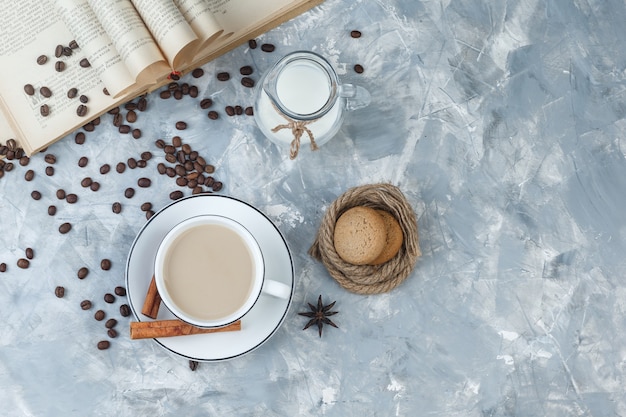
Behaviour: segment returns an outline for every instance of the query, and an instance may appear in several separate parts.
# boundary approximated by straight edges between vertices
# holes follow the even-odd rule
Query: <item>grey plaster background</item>
[[[4,415],[29,416],[84,415],[295,416],[626,416],[626,264],[624,253],[626,191],[625,130],[626,5],[620,0],[534,0],[362,1],[328,0],[322,5],[258,39],[278,46],[272,55],[243,46],[206,65],[204,78],[185,80],[200,87],[199,99],[165,100],[149,95],[149,108],[135,124],[144,132],[139,141],[117,133],[107,116],[81,147],[69,136],[48,150],[58,157],[55,176],[45,177],[43,155],[33,157],[28,167],[36,171],[36,180],[26,183],[20,166],[0,180],[0,260],[10,266],[0,277],[0,402]],[[221,193],[249,201],[273,219],[285,236],[294,254],[297,283],[294,302],[282,327],[270,341],[247,356],[221,364],[202,364],[192,373],[184,360],[171,356],[150,341],[129,341],[127,319],[120,319],[119,336],[107,351],[97,351],[95,343],[106,336],[102,324],[78,306],[87,297],[114,316],[120,303],[105,306],[100,297],[122,283],[127,253],[145,218],[138,206],[149,200],[157,209],[167,204],[176,184],[154,168],[163,156],[154,145],[155,139],[173,137],[178,119],[190,125],[180,136],[217,166],[216,175],[226,185]],[[409,279],[389,294],[362,297],[343,290],[307,252],[326,207],[348,187],[387,180],[401,188],[417,212],[423,255]],[[328,57],[345,81],[364,85],[374,96],[370,107],[350,114],[338,136],[315,153],[303,152],[296,161],[261,137],[251,117],[226,117],[224,105],[252,105],[252,94],[235,78],[220,84],[213,74],[253,64],[256,78],[284,53],[298,49],[310,49]],[[336,302],[338,329],[327,328],[321,340],[314,330],[301,331],[306,319],[297,315],[320,295]],[[155,153],[147,168],[100,176],[99,166],[136,157],[146,149]],[[122,192],[141,176],[150,176],[154,184],[127,201]],[[222,117],[211,122],[196,102],[210,95]],[[14,266],[26,247],[34,247],[37,256],[26,271]],[[58,187],[80,195],[76,205],[55,203]],[[97,194],[82,188],[79,183],[87,175],[103,184]],[[75,224],[71,234],[61,236],[56,230],[63,220]],[[79,282],[75,272],[84,264],[92,269],[88,278]],[[65,285],[67,296],[60,301],[53,294],[55,285]],[[110,272],[98,269],[102,257],[114,261]],[[113,201],[123,201],[122,214],[111,212]],[[46,214],[48,204],[60,206],[55,218]],[[78,169],[77,159],[86,154],[90,165]],[[29,197],[33,188],[45,195],[39,202]],[[351,29],[362,30],[362,39],[349,38]],[[351,70],[357,62],[366,68],[362,75]]]

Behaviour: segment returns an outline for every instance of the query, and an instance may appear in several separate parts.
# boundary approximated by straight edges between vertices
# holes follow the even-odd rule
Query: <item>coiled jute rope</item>
[[[343,287],[352,292],[360,294],[377,294],[391,291],[404,281],[412,271],[417,260],[421,255],[416,216],[414,211],[398,187],[389,184],[382,183],[359,186],[349,189],[332,203],[324,215],[315,240],[308,252],[311,256],[324,264],[330,275]],[[356,206],[364,206],[388,211],[397,219],[403,232],[404,241],[397,255],[387,262],[380,265],[353,265],[342,260],[334,249],[334,230],[337,219],[347,210]]]

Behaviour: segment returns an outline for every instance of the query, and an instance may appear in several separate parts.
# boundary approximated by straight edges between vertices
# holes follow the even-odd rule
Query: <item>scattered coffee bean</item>
[[[72,49],[78,49],[79,47],[79,46],[76,40],[71,40],[69,43],[69,47]]]
[[[78,166],[82,168],[86,167],[88,163],[88,158],[85,156],[84,156],[80,158],[78,162]]]
[[[95,191],[94,192],[98,191],[100,187],[100,183],[95,181],[91,183],[90,187],[91,191]]]
[[[140,154],[140,155],[143,160],[147,161],[151,159],[153,155],[152,154],[150,151],[145,151]]]
[[[46,154],[44,158],[44,161],[49,164],[53,164],[56,163],[56,159],[55,155],[51,154]]]
[[[135,193],[135,192],[134,188],[130,188],[130,187],[126,189],[124,193],[125,197],[129,199],[133,197]]]
[[[0,272],[4,273],[5,272],[7,271],[7,264],[3,262],[4,263],[0,263]]]
[[[189,360],[189,368],[192,370],[190,371],[194,371],[198,368],[199,364],[199,361]]]
[[[46,55],[41,55],[37,57],[37,64],[39,65],[43,65],[47,62],[48,58]]]
[[[359,31],[357,30],[353,30],[350,32],[350,36],[353,38],[360,38],[362,35],[363,34]]]
[[[110,304],[115,302],[115,297],[114,295],[110,293],[106,293],[103,298],[105,302]]]
[[[261,50],[265,52],[272,52],[275,50],[275,46],[273,44],[267,43],[265,43],[261,45]]]
[[[127,134],[131,131],[131,127],[129,125],[123,124],[119,126],[118,131],[119,133],[123,134]]]
[[[84,104],[88,103],[89,99],[88,96],[84,95],[80,95],[79,100],[80,102]]]
[[[57,45],[55,49],[55,50],[54,54],[56,58],[60,58],[63,54],[63,45]]]
[[[48,105],[46,104],[44,104],[40,106],[40,112],[41,116],[46,117],[50,114],[50,110]]]
[[[138,100],[136,109],[142,112],[146,110],[147,108],[147,99],[144,97],[142,97]]]
[[[233,106],[226,106],[225,109],[226,114],[229,116],[233,116],[235,115],[235,111]]]
[[[106,88],[102,88],[104,89],[102,90],[104,95],[109,96],[109,93],[107,89]]]
[[[82,280],[83,279],[87,277],[89,273],[89,269],[86,267],[81,267],[77,272],[77,277]]]
[[[88,123],[82,126],[84,130],[88,132],[92,132],[95,128],[95,124],[92,122],[88,122]]]
[[[131,134],[134,139],[138,139],[141,138],[142,134],[141,130],[137,128],[132,130]]]
[[[129,169],[135,169],[137,166],[137,162],[135,158],[131,157],[129,157],[126,163]]]
[[[84,188],[90,187],[93,182],[93,181],[90,177],[86,177],[81,180],[81,186]]]
[[[236,116],[237,115],[242,115],[243,113],[243,108],[242,106],[236,105],[234,108]]]
[[[130,316],[131,313],[130,308],[127,304],[122,304],[119,309],[120,311],[121,316],[126,317]]]
[[[70,88],[67,93],[67,97],[71,99],[75,98],[76,97],[78,93],[78,89],[76,88]]]
[[[250,88],[254,87],[255,83],[253,79],[249,77],[243,77],[241,81],[241,84],[245,87]]]
[[[191,86],[189,89],[189,96],[193,98],[195,98],[198,96],[199,92],[198,87],[196,86]]]
[[[204,74],[204,70],[201,68],[197,68],[192,71],[192,76],[195,78],[199,78],[203,76]]]
[[[33,170],[29,170],[25,173],[24,177],[26,181],[32,181],[35,175],[35,174]]]
[[[45,168],[45,172],[47,176],[53,176],[55,171],[53,166],[48,166]]]
[[[51,205],[48,208],[48,215],[53,216],[55,215],[57,210],[56,207],[57,206]]]
[[[62,61],[56,61],[55,64],[55,69],[57,72],[61,72],[64,71],[66,66],[64,62]]]
[[[109,329],[110,329],[114,328],[117,324],[117,320],[113,318],[110,319],[105,322],[105,327]]]
[[[83,104],[82,104],[78,106],[76,110],[76,114],[80,117],[85,117],[88,111],[88,107]]]
[[[31,192],[31,197],[35,200],[40,200],[42,196],[40,192],[36,190]]]
[[[125,296],[126,294],[126,290],[125,288],[121,286],[116,286],[114,290],[115,294],[119,296]]]
[[[170,193],[169,196],[171,200],[177,200],[183,197],[184,196],[182,191],[178,190],[177,190]]]
[[[85,143],[86,137],[86,136],[84,132],[77,132],[75,136],[75,142],[76,144],[81,145]]]
[[[30,264],[29,260],[24,258],[21,258],[17,260],[17,265],[19,268],[26,269],[28,268]]]
[[[83,300],[80,304],[82,310],[87,310],[91,309],[92,305],[92,304],[90,300]]]
[[[101,321],[106,317],[106,313],[102,310],[98,310],[94,315],[95,320],[100,321]]]
[[[17,146],[17,142],[15,139],[11,138],[6,141],[6,146],[9,151],[16,151],[18,147]]]
[[[161,99],[169,99],[171,96],[171,92],[168,90],[163,90],[165,91],[161,91],[159,95]]]
[[[116,166],[116,171],[121,174],[122,173],[124,172],[126,168],[126,164],[122,162],[119,162]]]
[[[116,338],[118,334],[116,330],[111,328],[107,330],[107,335],[111,338]]]
[[[65,288],[62,286],[57,286],[55,289],[55,296],[58,298],[63,298],[65,294]]]
[[[257,41],[255,39],[251,39],[248,41],[248,45],[250,49],[256,49],[257,47]]]
[[[150,187],[151,183],[151,181],[149,178],[143,177],[138,179],[137,183],[139,187],[144,188]]]
[[[240,74],[245,76],[250,75],[253,73],[253,69],[252,66],[248,65],[244,66],[242,66],[239,71],[240,71]]]
[[[59,226],[59,231],[61,234],[65,234],[69,232],[70,231],[72,227],[70,223],[69,222],[65,222]]]
[[[214,120],[218,119],[219,116],[217,112],[215,111],[209,111],[208,114],[208,118],[212,120]]]
[[[87,68],[91,66],[91,65],[87,58],[84,58],[80,60],[79,65],[84,68]]]
[[[32,260],[34,257],[34,250],[31,248],[29,247],[25,249],[25,255],[27,259]]]
[[[32,84],[25,84],[24,86],[24,90],[26,94],[30,96],[34,95],[35,91],[35,90]]]
[[[105,258],[101,260],[101,269],[106,271],[110,270],[112,263],[110,260]]]
[[[228,81],[230,78],[230,74],[227,72],[221,72],[217,73],[217,76],[216,76],[219,81]]]
[[[133,110],[129,110],[126,115],[126,121],[129,123],[135,123],[137,120],[137,115],[135,111]]]
[[[200,103],[200,107],[203,109],[207,109],[212,106],[213,102],[212,99],[208,98],[204,98],[206,99],[202,99]]]
[[[109,164],[105,164],[100,167],[100,172],[102,175],[106,175],[109,171],[110,173],[110,166]]]
[[[77,202],[78,201],[78,197],[76,194],[72,193],[66,195],[66,202],[70,204],[73,204]]]
[[[357,63],[354,67],[355,72],[360,74],[364,72],[364,69],[362,65],[358,64]]]
[[[155,213],[154,211],[150,210],[146,212],[145,217],[146,215],[146,220],[149,220]]]
[[[110,346],[110,342],[106,340],[102,340],[97,343],[97,348],[100,350],[105,350],[109,348]]]
[[[142,204],[140,208],[141,208],[142,211],[146,211],[151,210],[152,206],[152,203],[148,202],[146,202]]]
[[[62,48],[64,49],[63,50],[62,55],[63,55],[67,57],[71,56],[73,53],[72,48],[68,47],[70,46],[66,46]]]
[[[244,109],[244,113],[249,116],[253,116],[254,114],[253,107],[249,106]]]
[[[122,207],[121,203],[117,202],[114,202],[112,205],[112,209],[113,213],[117,214],[121,213],[122,209]]]
[[[223,187],[223,183],[220,181],[214,181],[213,185],[211,186],[212,190],[216,192],[220,191]]]
[[[51,91],[48,87],[44,86],[42,87],[41,87],[39,91],[42,96],[48,98],[52,96],[52,92]]]
[[[181,130],[185,130],[187,127],[187,123],[182,121],[177,121],[175,125],[176,129]]]
[[[66,195],[65,191],[63,189],[59,189],[56,191],[56,195],[57,199],[61,200],[65,199]]]

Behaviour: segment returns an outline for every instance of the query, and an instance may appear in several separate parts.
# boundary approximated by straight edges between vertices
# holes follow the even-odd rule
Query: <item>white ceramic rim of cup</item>
[[[165,236],[159,245],[155,259],[154,270],[156,286],[162,301],[172,314],[181,320],[197,327],[209,328],[225,326],[240,319],[248,313],[256,303],[261,294],[265,278],[265,266],[263,254],[257,241],[249,230],[236,220],[224,216],[211,214],[195,216],[182,221],[172,228]],[[200,320],[188,314],[169,297],[164,281],[163,266],[169,245],[180,235],[191,228],[203,224],[218,224],[223,225],[239,233],[246,243],[255,261],[255,276],[260,277],[254,280],[250,295],[244,304],[233,313],[218,320]]]

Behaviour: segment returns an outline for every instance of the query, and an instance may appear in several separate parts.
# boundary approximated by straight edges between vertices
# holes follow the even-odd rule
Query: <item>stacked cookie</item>
[[[353,265],[380,265],[395,257],[402,245],[404,238],[401,226],[393,215],[387,211],[364,206],[356,206],[345,211],[336,221],[334,233],[334,244],[335,250],[341,259]]]

